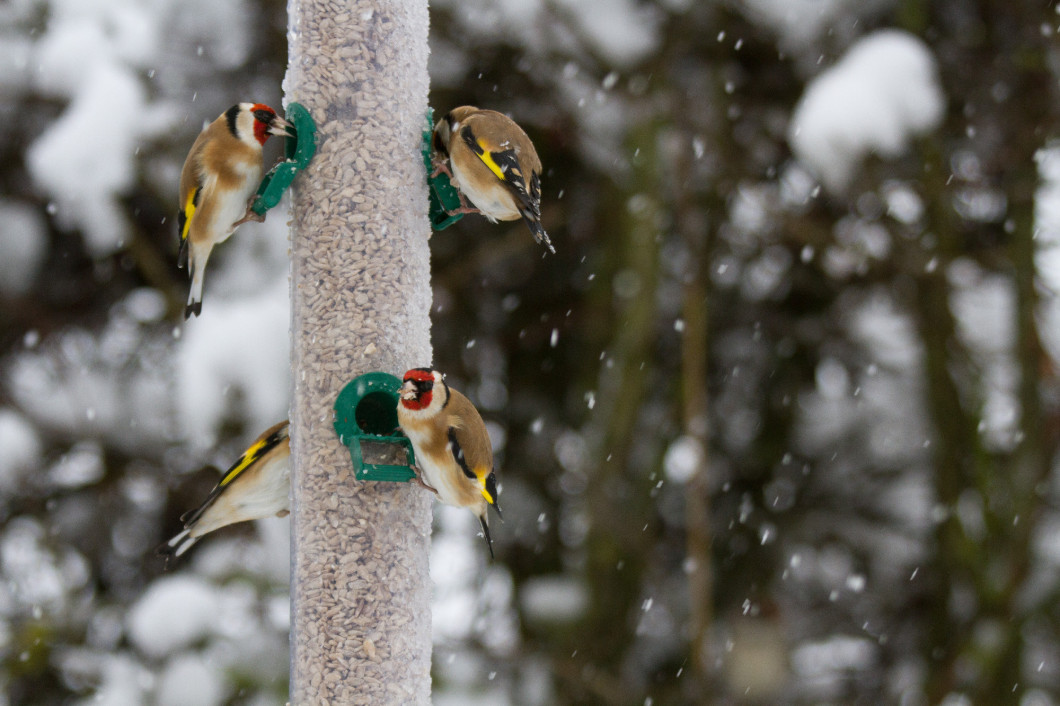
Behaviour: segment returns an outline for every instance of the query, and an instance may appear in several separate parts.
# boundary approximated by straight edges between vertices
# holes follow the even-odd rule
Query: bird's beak
[[[294,125],[279,116],[275,116],[270,122],[268,130],[268,133],[279,136],[294,137]],[[289,128],[292,132],[287,132]]]
[[[410,400],[415,399],[417,395],[415,384],[410,380],[404,382],[404,383],[399,390],[399,395],[401,399]]]

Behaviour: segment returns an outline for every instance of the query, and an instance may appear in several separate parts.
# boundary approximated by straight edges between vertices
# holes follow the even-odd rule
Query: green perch
[[[442,230],[461,219],[463,214],[450,214],[462,206],[458,190],[452,185],[448,176],[442,172],[432,177],[433,166],[431,160],[433,132],[434,127],[433,118],[433,110],[428,107],[427,120],[427,128],[423,135],[423,143],[422,152],[428,180],[429,192],[429,217],[434,230]]]
[[[397,412],[401,382],[397,377],[384,372],[370,372],[359,376],[345,386],[334,403],[334,427],[342,444],[348,447],[357,480],[408,482],[415,477],[415,457],[411,441],[399,431]]]
[[[285,139],[285,160],[278,163],[267,173],[260,184],[251,210],[260,216],[264,216],[266,211],[277,205],[299,171],[307,167],[315,153],[315,139],[316,127],[308,111],[300,103],[292,102],[287,106],[286,119],[295,126],[295,137]]]

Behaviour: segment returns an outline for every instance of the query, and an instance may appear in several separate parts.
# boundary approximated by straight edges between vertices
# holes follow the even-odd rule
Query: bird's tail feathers
[[[483,534],[489,548],[491,559],[493,559],[494,555],[491,536],[489,531],[487,519],[485,513],[479,518]]]
[[[191,277],[189,296],[185,309],[185,320],[194,315],[199,317],[202,307],[202,294],[206,261],[209,255],[209,248],[204,251],[200,248],[198,252],[192,251],[189,267],[189,273]]]
[[[545,245],[552,254],[556,252],[554,247],[538,216],[525,210],[520,209],[520,212],[536,241]]]
[[[157,554],[164,557],[167,569],[170,560],[182,555],[198,541],[198,537],[192,537],[190,534],[190,529],[184,529],[156,550]]]

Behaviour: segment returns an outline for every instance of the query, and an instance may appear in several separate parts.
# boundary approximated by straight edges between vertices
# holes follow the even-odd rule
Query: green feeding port
[[[307,109],[297,102],[292,102],[287,106],[286,119],[294,125],[295,136],[285,138],[285,160],[278,163],[267,173],[260,184],[251,210],[263,217],[267,210],[277,205],[299,171],[307,167],[315,153],[315,137],[316,127]]]
[[[463,214],[453,214],[449,212],[457,210],[462,206],[458,190],[452,185],[448,176],[444,172],[431,177],[434,168],[431,160],[434,124],[433,119],[433,109],[428,108],[427,116],[427,129],[422,135],[422,152],[426,170],[429,189],[429,217],[434,230],[442,230],[462,218]]]
[[[415,455],[410,440],[401,434],[398,427],[397,411],[401,381],[395,376],[382,372],[370,372],[357,377],[345,386],[338,396],[334,405],[335,418],[334,426],[341,442],[349,448],[356,478],[360,480],[407,482],[414,478]]]

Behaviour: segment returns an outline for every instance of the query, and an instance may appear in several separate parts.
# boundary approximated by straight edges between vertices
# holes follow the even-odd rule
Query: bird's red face
[[[254,135],[258,142],[263,145],[271,135],[294,136],[286,128],[294,128],[289,122],[279,117],[271,107],[263,104],[254,104],[251,109],[254,119]]]
[[[406,372],[399,392],[401,403],[408,410],[421,410],[429,407],[433,398],[433,390],[437,375],[432,370],[425,368],[415,368]]]

